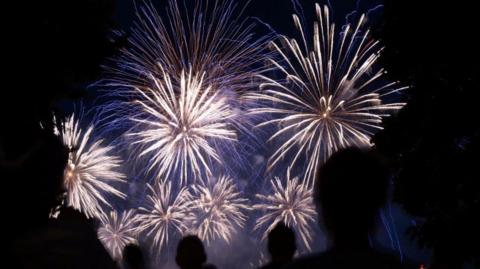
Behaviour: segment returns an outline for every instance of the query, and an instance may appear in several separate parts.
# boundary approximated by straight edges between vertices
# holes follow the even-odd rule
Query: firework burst
[[[128,128],[130,133],[135,133],[135,144],[140,146],[139,154],[152,160],[147,172],[155,171],[156,178],[172,178],[172,173],[184,183],[187,178],[198,178],[201,171],[206,173],[201,176],[211,176],[209,159],[218,163],[221,152],[230,151],[229,159],[235,159],[235,163],[245,163],[244,154],[237,153],[239,149],[245,150],[250,147],[238,147],[237,133],[254,138],[249,118],[245,112],[250,103],[245,96],[246,92],[258,89],[260,81],[257,76],[264,70],[263,62],[265,58],[266,38],[254,38],[252,31],[254,25],[241,18],[243,11],[231,0],[203,0],[180,4],[175,0],[168,0],[166,14],[160,15],[152,4],[145,4],[137,11],[137,21],[133,29],[127,46],[107,69],[106,79],[101,84],[106,86],[110,101],[102,107],[107,129]],[[157,91],[157,100],[152,94]],[[159,139],[159,134],[167,136]],[[214,107],[209,109],[208,102]],[[183,95],[183,101],[178,100]],[[131,146],[131,140],[126,141]],[[163,103],[160,108],[158,102]]]
[[[187,231],[192,219],[191,210],[191,202],[192,198],[190,193],[187,188],[181,188],[176,194],[172,189],[172,182],[159,181],[153,186],[147,185],[151,193],[147,197],[147,207],[141,207],[137,218],[139,222],[138,231],[145,232],[147,236],[153,238],[153,246],[157,246],[160,250],[164,246],[168,245],[170,234],[182,235]]]
[[[105,247],[109,252],[113,259],[118,260],[122,258],[122,254],[124,247],[128,244],[133,244],[137,243],[136,236],[136,226],[137,222],[133,210],[127,210],[129,211],[124,211],[119,214],[115,211],[110,212],[109,216],[103,216],[100,218],[101,224],[97,231],[98,237]]]
[[[403,108],[404,103],[389,103],[386,97],[405,89],[398,86],[398,82],[389,83],[382,82],[385,71],[375,65],[382,49],[377,41],[369,39],[369,29],[364,29],[365,15],[361,16],[356,26],[346,25],[341,32],[337,35],[335,24],[331,23],[328,8],[316,4],[316,10],[318,18],[314,25],[313,34],[313,50],[310,49],[305,32],[298,16],[294,15],[294,22],[300,33],[303,45],[293,39],[281,36],[281,44],[272,41],[271,46],[279,55],[280,60],[272,59],[268,60],[285,76],[285,81],[278,81],[261,75],[264,82],[261,86],[262,92],[251,94],[250,98],[262,101],[265,105],[251,110],[253,114],[269,114],[273,117],[258,126],[276,124],[281,128],[271,136],[270,140],[286,138],[270,158],[269,163],[270,169],[292,151],[290,165],[294,165],[303,153],[307,160],[305,180],[311,187],[317,167],[334,152],[341,148],[354,145],[359,146],[370,145],[370,137],[381,128],[382,118],[388,116],[390,112]]]
[[[239,227],[243,227],[246,219],[246,215],[242,211],[250,209],[246,204],[247,199],[242,198],[235,185],[232,178],[225,176],[221,176],[218,180],[214,182],[210,180],[206,183],[197,184],[192,186],[195,199],[193,205],[195,206],[194,213],[195,211],[194,231],[201,239],[209,242],[217,238],[221,238],[227,242],[230,242],[233,232]]]
[[[266,227],[262,238],[265,239],[270,232],[280,221],[293,228],[300,237],[306,248],[310,251],[310,244],[312,240],[312,230],[311,226],[315,223],[316,217],[316,213],[313,201],[313,196],[312,189],[299,181],[298,177],[291,179],[289,170],[288,169],[286,184],[282,184],[281,180],[277,177],[271,182],[273,193],[268,195],[257,194],[256,197],[261,201],[252,207],[263,212],[262,216],[257,220],[253,230],[258,230]]]
[[[91,142],[91,134],[95,126],[91,125],[84,134],[79,126],[79,122],[75,120],[74,115],[72,115],[60,127],[55,129],[55,133],[61,137],[65,146],[69,149],[69,156],[64,178],[64,184],[67,194],[66,199],[68,205],[82,212],[88,217],[100,217],[103,213],[102,204],[111,207],[110,203],[105,199],[104,194],[110,194],[125,199],[125,195],[110,184],[113,183],[124,183],[125,175],[115,170],[121,165],[121,160],[117,157],[110,154],[113,149],[111,146],[102,146],[103,140],[99,140]]]
[[[172,173],[179,172],[174,175],[180,175],[181,183],[185,181],[190,171],[196,179],[204,170],[208,175],[212,174],[209,167],[210,159],[221,162],[220,158],[214,146],[214,141],[236,141],[236,133],[230,127],[228,120],[231,116],[231,112],[224,98],[213,92],[211,87],[205,87],[203,83],[203,77],[192,76],[191,72],[186,75],[183,71],[178,92],[176,90],[168,74],[164,73],[162,81],[152,76],[156,88],[137,89],[144,99],[135,101],[144,112],[143,117],[138,116],[132,119],[139,124],[140,131],[129,134],[137,140],[133,143],[142,145],[141,156],[150,153],[154,153],[148,170],[157,169],[157,178],[164,177],[170,177]]]

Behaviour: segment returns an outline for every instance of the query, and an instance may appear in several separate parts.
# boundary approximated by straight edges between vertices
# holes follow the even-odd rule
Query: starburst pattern
[[[187,231],[192,220],[191,209],[191,202],[192,198],[190,193],[186,187],[182,188],[177,192],[173,192],[172,187],[172,182],[159,181],[153,186],[147,184],[150,193],[147,197],[147,203],[146,207],[141,207],[139,211],[138,218],[139,223],[138,230],[141,232],[145,232],[147,237],[153,238],[153,245],[161,249],[168,244],[170,235],[182,235]]]
[[[221,176],[216,180],[209,180],[205,183],[196,184],[192,186],[195,199],[193,204],[195,208],[194,210],[195,214],[194,229],[201,239],[209,242],[217,238],[221,238],[227,242],[231,240],[232,235],[236,229],[243,227],[246,217],[243,211],[248,210],[247,199],[242,198],[232,178],[225,176]]]
[[[290,165],[295,164],[303,154],[307,160],[305,179],[309,185],[313,185],[313,178],[319,165],[338,149],[353,145],[358,146],[370,145],[370,137],[381,128],[382,118],[388,116],[390,112],[401,109],[405,103],[390,103],[387,97],[404,89],[395,82],[384,82],[384,69],[378,67],[377,61],[381,51],[378,41],[372,40],[369,36],[369,29],[364,29],[365,15],[361,16],[356,26],[346,25],[340,33],[336,32],[335,24],[331,23],[328,8],[316,4],[317,20],[314,25],[313,33],[313,51],[309,46],[306,34],[298,16],[294,15],[294,22],[300,33],[303,46],[296,40],[281,36],[282,44],[271,42],[272,49],[278,53],[280,60],[273,58],[269,60],[285,76],[285,81],[280,81],[261,75],[264,82],[261,86],[263,92],[251,94],[250,98],[264,102],[263,106],[252,109],[253,114],[272,114],[272,119],[265,120],[259,126],[277,124],[280,128],[270,137],[270,141],[279,139],[282,143],[269,159],[269,169],[288,156]]]
[[[88,217],[100,217],[103,213],[102,203],[110,207],[112,206],[103,195],[107,194],[113,195],[122,198],[126,198],[123,193],[110,184],[115,183],[124,183],[125,176],[117,170],[121,163],[120,158],[110,154],[113,149],[111,146],[102,146],[104,140],[91,141],[91,134],[95,127],[91,124],[83,134],[78,122],[72,114],[60,127],[55,129],[55,133],[61,137],[65,146],[68,148],[69,152],[68,164],[65,170],[64,179],[64,184],[67,194],[67,204],[72,207],[82,212]]]
[[[129,244],[136,244],[137,242],[136,235],[137,237],[137,223],[134,210],[130,210],[119,213],[116,211],[111,211],[108,216],[103,216],[100,218],[101,224],[97,231],[98,237],[105,247],[109,252],[113,259],[117,260],[121,260],[124,247]]]
[[[178,90],[173,84],[168,74],[164,73],[162,81],[152,76],[156,88],[137,89],[138,93],[142,96],[142,99],[136,100],[136,104],[143,110],[142,116],[137,116],[132,119],[139,124],[139,131],[128,134],[135,138],[135,144],[140,144],[142,148],[140,156],[151,153],[153,157],[149,165],[149,170],[156,169],[158,178],[163,177],[179,176],[182,184],[190,174],[196,179],[203,172],[210,176],[210,160],[222,162],[214,145],[221,141],[236,141],[236,133],[231,129],[228,121],[231,116],[231,112],[224,98],[213,92],[211,87],[203,85],[203,76],[193,76],[191,72],[187,74],[182,72],[181,81]]]
[[[310,244],[312,240],[312,226],[315,222],[316,218],[316,213],[313,201],[313,193],[311,188],[301,183],[298,177],[290,178],[290,170],[288,170],[285,184],[277,177],[271,181],[272,193],[267,195],[261,194],[255,196],[261,201],[253,206],[253,208],[262,212],[262,216],[257,219],[254,230],[264,229],[263,238],[264,240],[270,232],[278,223],[282,222],[286,225],[293,228],[300,237],[306,248],[310,250]]]

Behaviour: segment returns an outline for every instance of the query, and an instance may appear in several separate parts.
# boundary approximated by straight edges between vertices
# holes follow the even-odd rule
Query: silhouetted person
[[[201,269],[206,267],[209,268],[216,268],[212,265],[204,265],[207,260],[207,256],[202,242],[197,236],[191,235],[182,238],[177,247],[176,260],[177,265],[182,269]]]
[[[282,223],[280,223],[268,234],[268,241],[267,246],[271,259],[270,263],[269,263],[264,266],[260,269],[275,269],[280,268],[292,261],[296,248],[295,235],[293,230]]]
[[[134,244],[128,244],[123,250],[123,259],[124,269],[144,269],[145,267],[145,263],[143,253],[141,249],[138,245]]]
[[[12,236],[11,241],[8,246],[11,253],[8,257],[11,268],[43,268],[47,269],[66,268],[116,268],[115,264],[99,240],[90,220],[79,212],[71,208],[63,208],[57,219],[50,219],[49,214],[52,208],[59,203],[59,198],[64,191],[63,186],[64,171],[68,157],[68,153],[59,138],[43,130],[39,135],[35,144],[30,147],[19,163],[8,164],[8,174],[15,187],[10,190],[18,195],[17,199],[24,203],[15,204],[16,214],[12,218],[17,227],[6,236]]]
[[[335,153],[320,169],[315,188],[315,197],[319,211],[319,215],[323,216],[323,222],[333,245],[326,251],[309,257],[298,259],[287,268],[320,268],[324,269],[335,268],[367,268],[371,269],[390,268],[404,268],[396,257],[373,249],[369,242],[369,235],[374,231],[376,218],[381,207],[385,204],[387,199],[388,181],[389,173],[387,168],[373,152],[356,148],[348,148]]]

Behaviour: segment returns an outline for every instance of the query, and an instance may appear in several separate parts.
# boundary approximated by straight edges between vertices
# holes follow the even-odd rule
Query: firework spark
[[[168,177],[179,168],[181,183],[185,182],[190,170],[196,179],[204,171],[211,175],[209,164],[210,159],[221,162],[219,155],[213,145],[214,140],[220,140],[232,141],[236,140],[236,133],[229,127],[228,120],[231,116],[231,111],[223,98],[212,92],[212,88],[203,86],[203,77],[192,76],[191,72],[186,74],[182,71],[179,93],[175,88],[168,74],[164,73],[162,80],[152,77],[155,82],[155,88],[139,90],[138,91],[144,99],[135,101],[143,110],[146,115],[146,119],[138,117],[132,119],[142,126],[140,131],[129,134],[137,138],[135,143],[143,146],[140,156],[153,152],[153,158],[149,166],[150,170],[157,168],[158,177]]]
[[[172,182],[159,181],[153,187],[148,184],[148,188],[151,192],[147,197],[147,207],[141,207],[138,216],[139,225],[137,229],[141,232],[147,231],[146,235],[153,238],[153,246],[157,246],[160,250],[164,246],[168,245],[170,234],[177,234],[182,235],[187,231],[192,219],[191,212],[191,195],[187,188],[182,188],[176,193],[172,192]]]
[[[136,235],[136,224],[137,222],[133,210],[127,210],[129,211],[124,211],[119,214],[115,211],[110,212],[109,216],[103,216],[100,218],[101,224],[97,232],[99,240],[102,242],[105,247],[109,252],[113,259],[118,260],[122,258],[122,254],[124,247],[128,244],[137,244]]]
[[[208,177],[211,173],[209,159],[217,163],[222,152],[230,152],[229,158],[237,160],[231,163],[243,163],[245,154],[239,154],[239,150],[248,147],[238,147],[237,133],[255,137],[246,110],[250,103],[244,98],[246,92],[258,89],[260,81],[257,76],[265,69],[263,63],[265,58],[266,38],[254,38],[253,33],[253,24],[242,18],[243,8],[237,6],[233,0],[207,0],[178,2],[174,0],[169,0],[166,9],[166,14],[160,15],[152,4],[146,4],[139,8],[136,22],[126,47],[107,69],[107,78],[103,81],[111,101],[103,106],[102,113],[106,114],[107,128],[130,128],[129,132],[137,132],[138,144],[142,144],[140,153],[152,160],[149,167],[149,173],[154,169],[156,178],[172,178],[171,172],[184,183],[187,178],[198,178],[201,169]],[[157,95],[162,99],[149,100],[148,96],[153,99],[152,91],[157,91],[159,87],[168,91]],[[191,106],[180,106],[180,93],[184,89],[184,102]],[[151,104],[151,101],[162,103],[163,107]],[[166,134],[166,138],[159,140],[158,134]],[[206,104],[211,101],[215,101],[211,109]],[[149,106],[138,106],[139,102]],[[210,112],[220,112],[216,116]],[[136,119],[132,127],[132,118]]]
[[[209,179],[207,183],[196,184],[192,186],[195,197],[194,203],[195,209],[194,231],[198,234],[201,239],[209,242],[217,238],[221,238],[227,242],[230,242],[233,232],[239,227],[243,227],[246,219],[246,215],[242,211],[250,209],[246,204],[247,199],[242,198],[235,185],[232,178],[226,176],[222,176],[215,182]]]
[[[303,153],[307,160],[305,180],[311,187],[317,167],[334,152],[341,148],[354,145],[359,146],[370,145],[370,139],[376,130],[381,129],[382,118],[388,116],[390,112],[401,109],[405,103],[388,103],[385,97],[397,93],[405,88],[398,87],[398,82],[388,83],[382,82],[385,70],[376,66],[381,50],[378,41],[369,39],[369,29],[364,29],[365,15],[361,16],[356,26],[346,25],[338,35],[335,30],[335,24],[331,23],[328,8],[316,4],[318,20],[314,25],[313,50],[309,47],[304,30],[298,16],[294,15],[295,24],[301,34],[303,46],[296,40],[281,36],[282,45],[272,42],[271,47],[278,53],[280,60],[272,59],[268,60],[285,76],[285,81],[278,81],[261,75],[264,82],[261,86],[262,92],[250,94],[250,98],[264,102],[263,106],[251,110],[253,114],[269,114],[274,117],[258,125],[278,124],[280,128],[271,136],[270,140],[286,138],[269,159],[269,170],[289,153],[293,152],[290,165],[295,164]]]
[[[256,222],[253,230],[257,230],[266,227],[262,238],[265,239],[270,232],[280,221],[293,228],[300,237],[306,248],[310,251],[310,244],[312,240],[312,230],[311,226],[315,223],[316,217],[316,213],[313,201],[313,196],[312,189],[299,181],[298,177],[290,178],[290,168],[287,173],[287,178],[285,186],[277,176],[271,182],[273,193],[268,195],[257,194],[256,196],[261,202],[253,206],[254,209],[261,210],[263,214]]]
[[[109,154],[114,148],[110,146],[102,146],[103,140],[98,140],[94,142],[90,142],[91,134],[95,126],[91,125],[84,134],[79,126],[79,122],[75,120],[74,114],[59,127],[55,128],[55,133],[61,137],[65,146],[69,149],[69,155],[68,162],[64,177],[64,184],[67,194],[67,204],[72,207],[82,212],[88,217],[100,217],[103,213],[102,203],[110,207],[110,203],[105,199],[104,194],[110,194],[125,199],[125,195],[114,187],[109,183],[123,183],[125,176],[116,170],[121,165],[121,160],[117,157]]]

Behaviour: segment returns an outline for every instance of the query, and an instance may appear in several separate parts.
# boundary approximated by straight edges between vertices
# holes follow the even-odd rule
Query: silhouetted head
[[[183,238],[179,243],[177,247],[176,262],[179,267],[183,269],[192,269],[201,268],[204,263],[206,262],[207,258],[202,241],[196,236],[191,235]]]
[[[374,227],[376,217],[379,210],[384,204],[387,198],[388,182],[389,172],[382,160],[370,150],[355,148],[348,148],[333,154],[321,168],[318,176],[315,197],[320,209],[326,227],[335,241],[355,240],[366,236]]]
[[[287,263],[287,262],[291,261],[296,250],[295,234],[293,230],[282,223],[279,223],[268,235],[268,250],[271,256],[273,262]]]
[[[123,250],[123,262],[127,269],[140,269],[145,268],[145,265],[143,253],[141,249],[138,245],[132,244],[128,244]]]

